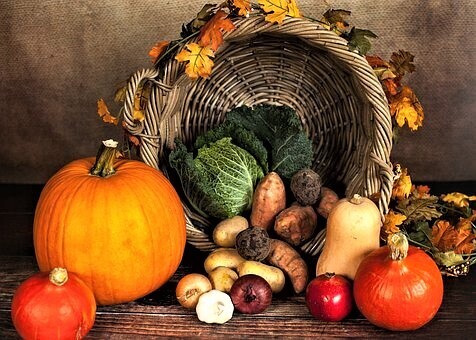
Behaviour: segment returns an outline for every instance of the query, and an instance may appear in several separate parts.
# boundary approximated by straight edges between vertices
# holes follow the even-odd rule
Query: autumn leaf
[[[476,201],[476,196],[468,196],[464,194],[457,192],[453,192],[442,196],[442,200],[445,202],[450,203],[454,205],[459,208],[464,208],[469,207],[469,202],[472,201]]]
[[[454,251],[457,254],[471,254],[476,247],[476,243],[474,241],[476,238],[476,234],[473,233],[471,223],[466,221],[468,219],[461,219],[455,228],[447,220],[440,220],[435,223],[432,228],[431,242],[436,248],[442,252]]]
[[[152,47],[148,54],[154,64],[157,61],[164,52],[169,45],[169,41],[161,41]]]
[[[128,141],[132,144],[137,147],[141,144],[140,141],[140,139],[136,136],[130,133],[127,127],[125,122],[123,120],[122,125],[124,129],[124,134]]]
[[[133,119],[137,121],[143,121],[145,118],[145,109],[147,105],[150,96],[151,90],[151,84],[148,82],[142,83],[138,87],[135,94],[134,101]]]
[[[112,116],[104,100],[100,98],[97,102],[97,111],[98,115],[102,118],[103,122],[107,123],[111,123],[115,125],[119,124],[118,123],[118,119],[116,117]]]
[[[455,228],[458,232],[455,240],[455,252],[459,254],[469,254],[473,252],[476,248],[476,244],[474,240],[476,239],[476,235],[473,231],[473,224],[476,219],[476,214],[468,218],[460,218]]]
[[[403,168],[397,179],[394,182],[392,190],[392,198],[398,200],[403,200],[403,199],[408,197],[411,192],[412,184],[411,178],[409,174],[408,175],[408,170],[407,168]]]
[[[339,35],[349,27],[349,23],[345,20],[351,15],[351,11],[340,9],[335,10],[333,9],[328,9],[323,15],[322,21],[328,24],[330,30],[334,30]]]
[[[246,17],[248,17],[250,12],[251,12],[251,2],[246,0],[233,0],[233,2],[232,3],[235,8],[238,9],[238,15]]]
[[[275,22],[281,25],[286,16],[293,17],[301,17],[301,15],[295,0],[259,0],[258,2],[261,7],[266,14],[265,20],[271,23],[275,23]]]
[[[221,10],[219,10],[202,28],[199,35],[198,39],[201,46],[210,46],[214,52],[223,42],[223,31],[229,32],[233,30],[235,26],[229,18],[227,13]]]
[[[362,55],[366,55],[370,51],[371,47],[371,41],[367,38],[377,38],[377,35],[370,30],[360,29],[353,27],[350,32],[347,36],[348,44],[351,49],[356,51]]]
[[[430,196],[429,198],[409,198],[399,201],[395,209],[406,216],[408,223],[414,222],[425,221],[430,221],[436,218],[439,218],[442,214],[437,208],[438,197],[434,196]]]
[[[446,252],[436,252],[432,253],[433,257],[435,260],[435,262],[443,266],[448,267],[454,266],[465,262],[465,261],[461,254],[457,254],[453,251],[450,251]]]
[[[413,63],[414,59],[414,55],[409,52],[402,50],[397,51],[399,52],[395,52],[391,55],[391,59],[389,63],[391,66],[392,70],[397,76],[402,77],[407,73],[411,73],[415,71],[415,66]]]
[[[181,62],[188,62],[185,71],[188,76],[193,79],[200,77],[207,78],[211,73],[212,68],[215,63],[210,58],[215,56],[213,50],[209,47],[203,47],[196,43],[188,43],[185,47],[181,52],[176,55],[175,59]]]
[[[424,117],[424,113],[423,108],[418,99],[410,87],[404,86],[398,94],[391,98],[390,105],[390,112],[392,116],[394,116],[397,123],[399,127],[403,127],[406,123],[412,131],[416,131],[422,124]]]
[[[425,185],[417,185],[419,186],[412,185],[411,194],[413,196],[417,198],[429,198],[430,196],[430,187]]]
[[[398,226],[402,224],[407,218],[404,214],[397,213],[391,210],[385,215],[385,219],[383,224],[383,228],[386,233],[389,234],[395,233],[400,231],[399,227]]]
[[[216,5],[212,4],[205,4],[197,14],[197,16],[189,23],[182,29],[182,37],[185,37],[184,38],[189,34],[194,32],[198,30],[203,26],[211,19],[214,14],[214,11],[216,7]]]

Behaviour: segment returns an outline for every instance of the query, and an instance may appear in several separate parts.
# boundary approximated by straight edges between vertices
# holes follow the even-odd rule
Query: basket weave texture
[[[240,105],[252,106],[260,104],[286,105],[292,107],[299,116],[304,130],[313,142],[314,158],[312,168],[319,173],[324,183],[340,182],[344,184],[346,197],[356,193],[366,196],[380,192],[378,206],[383,216],[387,212],[393,184],[393,173],[390,161],[392,125],[386,97],[381,85],[365,58],[348,48],[347,41],[313,21],[301,18],[288,18],[280,25],[265,22],[263,14],[235,20],[236,29],[224,35],[224,43],[216,53],[212,75],[207,79],[191,79],[184,73],[185,65],[171,57],[162,67],[137,71],[129,80],[126,100],[123,108],[126,126],[130,133],[141,139],[140,154],[144,162],[167,173],[166,164],[166,150],[172,148],[175,137],[182,139],[187,145],[191,145],[196,137],[223,121],[228,111]],[[208,251],[216,248],[210,236],[209,222],[194,213],[183,200],[187,222],[187,241],[201,250]],[[152,86],[144,120],[140,122],[133,120],[134,96],[139,86],[149,81]],[[302,250],[311,255],[317,254],[323,246],[324,237],[323,231],[302,246]]]

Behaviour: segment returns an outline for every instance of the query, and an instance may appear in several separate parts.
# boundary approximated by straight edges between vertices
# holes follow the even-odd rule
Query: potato
[[[224,220],[217,224],[213,231],[213,240],[216,245],[220,247],[226,247],[230,248],[235,246],[236,235],[240,232],[248,228],[249,225],[247,219],[238,215],[231,218]]]
[[[240,277],[249,274],[254,274],[259,276],[265,279],[270,285],[273,293],[278,293],[284,288],[285,282],[285,276],[283,271],[279,268],[255,261],[243,261],[237,268],[238,274]]]
[[[244,262],[246,260],[240,256],[235,248],[218,248],[212,252],[208,255],[204,262],[204,267],[206,272],[209,273],[214,269],[218,267],[226,267],[232,269],[236,269],[240,263]]]
[[[208,277],[212,285],[213,289],[219,290],[227,293],[229,292],[233,284],[238,278],[238,274],[233,270],[229,268],[225,267],[217,267],[209,273]]]

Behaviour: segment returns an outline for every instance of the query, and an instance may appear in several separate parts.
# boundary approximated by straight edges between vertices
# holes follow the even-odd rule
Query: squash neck
[[[103,177],[107,177],[112,175],[116,172],[114,168],[114,164],[116,157],[116,150],[118,143],[110,139],[102,142],[97,154],[95,164],[91,168],[89,173],[94,176]]]
[[[409,245],[407,237],[401,232],[390,234],[387,239],[387,244],[390,250],[390,255],[391,259],[397,261],[402,260],[407,257]]]

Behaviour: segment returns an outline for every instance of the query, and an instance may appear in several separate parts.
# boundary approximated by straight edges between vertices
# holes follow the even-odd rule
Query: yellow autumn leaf
[[[469,201],[476,201],[476,196],[468,196],[462,193],[457,192],[453,192],[442,196],[442,200],[445,202],[454,204],[457,207],[461,208],[465,208],[469,206]]]
[[[399,213],[395,213],[395,212],[391,210],[385,215],[385,219],[383,224],[383,228],[386,233],[389,234],[395,233],[400,231],[399,227],[398,226],[402,224],[407,218],[405,215]]]
[[[422,124],[424,117],[424,113],[423,108],[415,94],[408,86],[404,86],[401,91],[391,98],[390,103],[390,111],[392,116],[394,116],[399,127],[403,127],[406,123],[412,131],[416,131]]]
[[[100,98],[97,102],[97,112],[98,114],[102,119],[105,123],[111,123],[115,125],[119,124],[118,123],[118,119],[116,117],[112,116],[104,100]]]
[[[211,57],[214,57],[214,52],[210,47],[206,46],[201,46],[196,43],[188,43],[182,51],[176,55],[175,59],[181,62],[188,62],[186,66],[185,72],[190,78],[195,79],[199,77],[207,78],[211,73],[214,63]]]
[[[251,12],[251,1],[245,0],[233,0],[233,6],[235,6],[238,10],[238,15],[246,17],[248,17],[250,12]]]
[[[407,168],[403,168],[400,175],[399,176],[395,181],[393,185],[392,194],[392,198],[398,200],[402,200],[408,197],[411,192],[412,188],[412,183],[411,178],[408,172]]]
[[[259,0],[258,2],[261,7],[266,14],[265,20],[272,23],[276,22],[281,25],[286,16],[293,17],[301,17],[301,14],[295,0]]]

